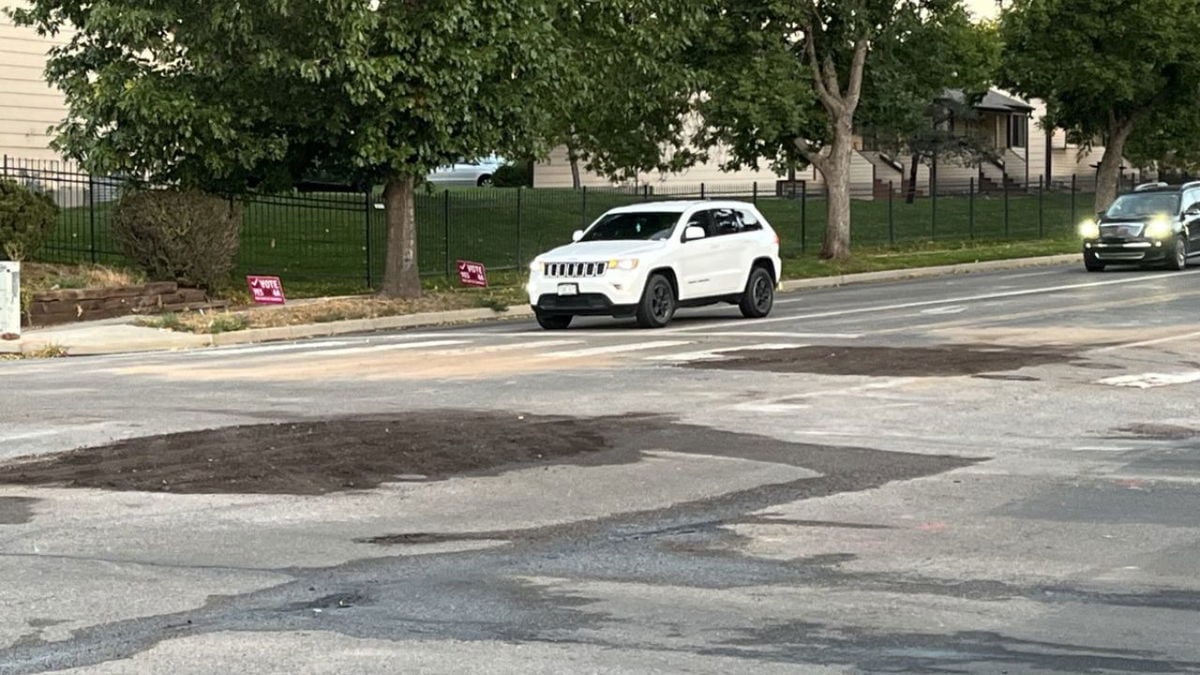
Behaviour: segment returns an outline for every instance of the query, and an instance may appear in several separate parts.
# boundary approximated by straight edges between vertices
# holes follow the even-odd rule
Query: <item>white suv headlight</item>
[[[632,270],[638,268],[639,260],[635,258],[631,258],[629,259],[617,259],[609,260],[607,265],[610,270],[614,269],[625,270]]]

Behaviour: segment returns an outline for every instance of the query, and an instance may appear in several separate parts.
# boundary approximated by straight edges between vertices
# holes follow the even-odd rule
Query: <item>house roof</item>
[[[1025,102],[1002,93],[995,89],[989,89],[979,102],[974,105],[974,109],[1000,112],[1019,113],[1030,113],[1034,111],[1034,107]],[[948,89],[943,93],[944,97],[961,103],[965,101],[965,96],[962,90],[956,89]]]

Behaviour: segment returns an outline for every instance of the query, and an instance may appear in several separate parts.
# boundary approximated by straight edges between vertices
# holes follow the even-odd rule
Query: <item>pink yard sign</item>
[[[457,265],[460,276],[460,281],[463,285],[483,287],[487,287],[488,285],[485,266],[480,263],[458,260]]]
[[[262,276],[248,275],[247,282],[254,301],[260,304],[282,304],[286,303],[282,284],[278,276]]]

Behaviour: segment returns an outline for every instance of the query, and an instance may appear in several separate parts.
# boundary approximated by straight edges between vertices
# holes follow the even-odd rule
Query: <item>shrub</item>
[[[112,213],[111,228],[113,237],[124,254],[142,268],[152,280],[176,281],[183,285],[210,289],[220,288],[228,283],[238,248],[242,215],[240,207],[226,199],[199,191],[149,190],[124,194]]]
[[[58,208],[49,196],[30,190],[14,181],[0,179],[0,258],[7,257],[18,260],[30,257],[45,243],[55,225],[58,213]]]
[[[532,187],[532,163],[527,161],[517,161],[517,162],[504,165],[497,169],[493,177],[493,185],[497,187]]]

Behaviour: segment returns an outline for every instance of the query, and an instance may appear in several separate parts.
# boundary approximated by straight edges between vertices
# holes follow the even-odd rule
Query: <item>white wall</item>
[[[69,40],[69,35],[60,35],[53,38],[41,38],[32,29],[15,27],[5,13],[0,12],[0,154],[21,159],[57,159],[59,155],[49,148],[50,136],[48,128],[62,121],[65,115],[65,107],[62,95],[46,83],[43,76],[48,49]],[[0,7],[15,7],[15,0],[0,0]]]

